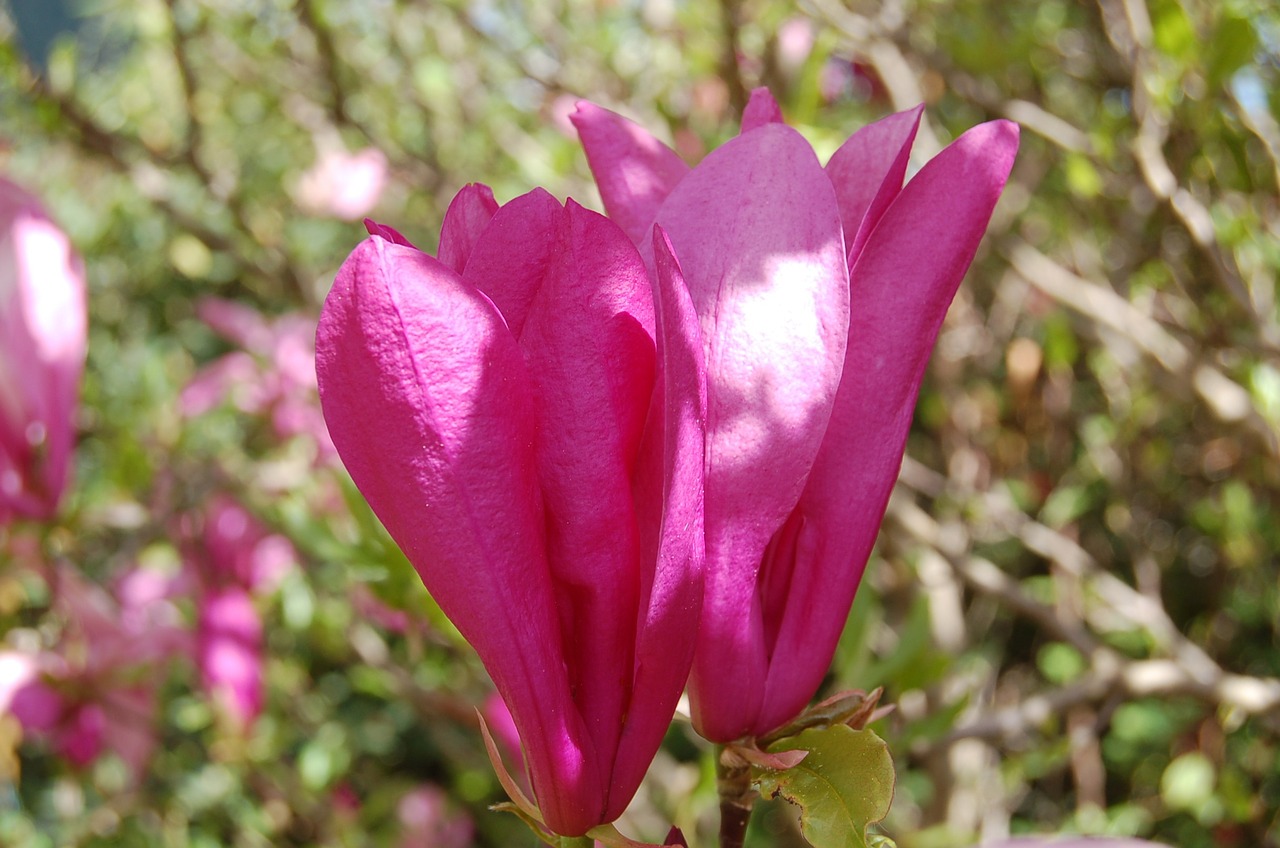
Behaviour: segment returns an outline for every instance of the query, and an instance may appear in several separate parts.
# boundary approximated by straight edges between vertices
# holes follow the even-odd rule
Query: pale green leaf
[[[824,848],[867,848],[867,827],[882,820],[888,812],[893,795],[894,775],[893,763],[886,744],[871,730],[854,730],[843,725],[807,730],[795,736],[783,739],[770,746],[769,751],[805,750],[810,752],[800,764],[784,771],[760,769],[752,773],[762,795],[784,798],[800,807],[802,832],[812,844]]]

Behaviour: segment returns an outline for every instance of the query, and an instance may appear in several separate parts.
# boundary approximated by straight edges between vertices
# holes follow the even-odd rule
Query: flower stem
[[[750,783],[750,765],[729,753],[723,747],[717,746],[717,782],[720,801],[720,848],[743,848],[753,806],[758,796]]]

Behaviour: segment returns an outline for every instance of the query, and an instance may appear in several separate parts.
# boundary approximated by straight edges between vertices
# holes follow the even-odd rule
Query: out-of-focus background
[[[536,185],[600,208],[567,115],[582,96],[644,122],[692,162],[732,134],[749,90],[766,84],[824,158],[862,123],[925,101],[918,161],[976,122],[1004,116],[1023,125],[1015,173],[938,341],[893,502],[827,688],[883,688],[897,711],[877,725],[897,760],[898,788],[884,831],[903,848],[951,848],[1012,831],[1137,834],[1187,848],[1280,845],[1280,335],[1275,288],[1280,259],[1280,10],[1269,0],[804,0],[569,0],[406,3],[389,0],[12,0],[0,5],[0,171],[40,196],[86,261],[90,338],[73,481],[56,522],[0,527],[0,679],[35,662],[61,680],[60,725],[37,732],[0,716],[0,844],[18,846],[504,846],[533,844],[515,819],[485,809],[502,797],[477,737],[473,710],[490,695],[482,669],[434,608],[339,468],[318,415],[310,350],[315,317],[334,272],[372,215],[431,250],[446,203],[465,182],[485,181],[504,202]],[[715,791],[710,752],[679,721],[622,829],[654,841],[674,819],[697,844],[712,844]],[[777,801],[758,809],[749,845],[799,845],[793,812]]]

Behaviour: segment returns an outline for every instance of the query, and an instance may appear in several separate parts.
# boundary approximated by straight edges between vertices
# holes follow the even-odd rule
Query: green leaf
[[[1196,750],[1182,755],[1172,761],[1165,770],[1161,779],[1161,795],[1165,803],[1170,809],[1183,811],[1194,812],[1211,800],[1216,780],[1214,765],[1205,755]]]
[[[1215,87],[1219,86],[1238,70],[1251,62],[1259,46],[1259,39],[1253,23],[1246,17],[1229,12],[1225,12],[1219,21],[1209,46],[1209,83]]]
[[[1198,47],[1198,38],[1193,25],[1182,6],[1174,0],[1165,0],[1165,2],[1157,3],[1151,11],[1154,41],[1158,50],[1171,58],[1186,61],[1193,57]]]
[[[1070,191],[1077,196],[1086,199],[1092,199],[1097,197],[1101,194],[1104,187],[1103,180],[1097,169],[1088,157],[1078,154],[1069,154],[1066,158],[1064,166],[1067,185]]]
[[[893,796],[894,768],[887,746],[874,732],[839,725],[827,728],[807,730],[795,736],[780,740],[769,747],[769,751],[808,750],[808,756],[796,766],[784,771],[756,770],[753,776],[760,793],[770,797],[782,797],[801,807],[801,828],[808,842],[823,848],[868,848],[867,828],[887,815]]]

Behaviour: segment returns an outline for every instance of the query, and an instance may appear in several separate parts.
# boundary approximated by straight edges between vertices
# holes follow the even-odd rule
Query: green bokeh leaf
[[[894,781],[893,762],[885,742],[870,730],[856,731],[842,724],[833,727],[809,730],[771,745],[769,752],[804,750],[810,753],[799,765],[785,771],[760,770],[754,774],[759,791],[766,796],[782,797],[802,808],[801,825],[804,835],[813,845],[825,848],[867,848],[867,827],[880,821],[887,815],[893,797]]]

